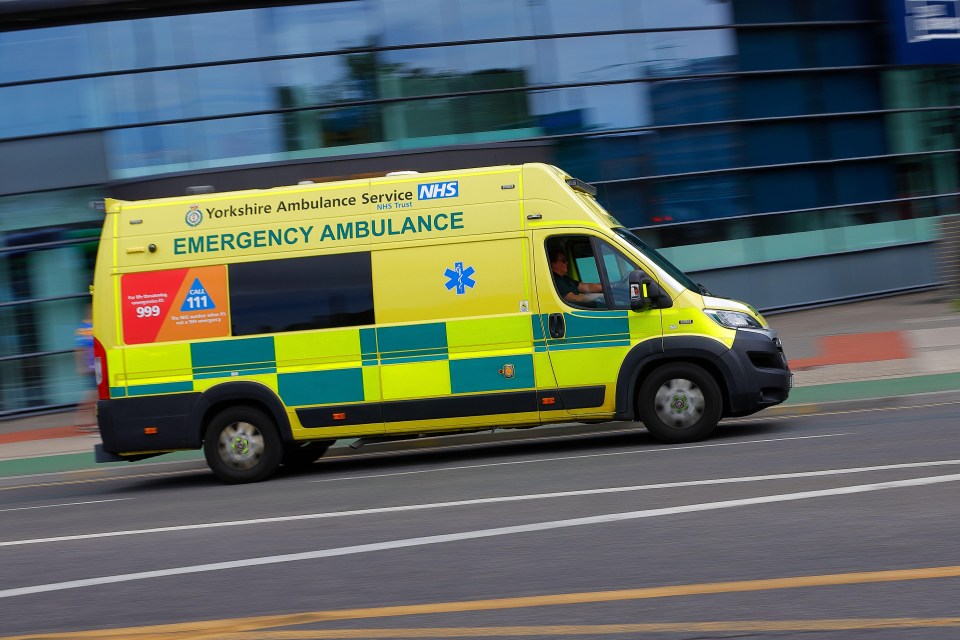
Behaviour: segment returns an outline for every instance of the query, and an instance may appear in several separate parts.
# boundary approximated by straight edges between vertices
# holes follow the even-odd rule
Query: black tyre
[[[280,464],[282,447],[274,420],[264,411],[250,407],[235,407],[222,411],[213,418],[206,429],[203,448],[208,465],[220,480],[230,484],[258,482],[272,475]]]
[[[722,413],[722,400],[718,384],[711,375],[699,366],[685,363],[672,363],[654,370],[641,385],[638,396],[638,410],[641,421],[650,433],[659,440],[671,443],[693,442],[705,438],[716,428]]]
[[[323,441],[289,444],[284,446],[281,464],[292,471],[299,471],[307,469],[327,451],[334,441]]]

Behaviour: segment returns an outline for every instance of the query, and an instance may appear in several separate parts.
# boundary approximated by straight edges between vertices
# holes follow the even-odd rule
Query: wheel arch
[[[263,410],[274,419],[281,442],[293,442],[292,429],[283,403],[273,390],[261,383],[248,381],[237,381],[217,385],[204,391],[192,411],[190,417],[197,439],[197,447],[202,443],[204,431],[212,418],[227,407],[248,406]]]
[[[723,404],[722,415],[726,415],[731,405],[731,388],[728,380],[732,373],[721,356],[729,350],[723,343],[713,339],[697,336],[679,336],[664,339],[662,351],[658,349],[648,341],[635,345],[623,360],[618,374],[616,390],[616,419],[638,421],[639,417],[637,403],[637,394],[642,381],[654,370],[665,365],[679,362],[697,365],[704,369],[717,383]]]

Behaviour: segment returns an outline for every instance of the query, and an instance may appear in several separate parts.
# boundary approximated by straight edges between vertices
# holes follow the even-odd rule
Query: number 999
[[[149,306],[140,306],[136,308],[136,314],[138,318],[152,317],[160,315],[160,307],[157,305],[151,305]]]

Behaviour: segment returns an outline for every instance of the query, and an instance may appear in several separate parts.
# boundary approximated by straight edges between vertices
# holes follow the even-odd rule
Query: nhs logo
[[[446,182],[418,184],[418,199],[423,200],[458,197],[459,193],[458,185],[458,181],[450,181]]]

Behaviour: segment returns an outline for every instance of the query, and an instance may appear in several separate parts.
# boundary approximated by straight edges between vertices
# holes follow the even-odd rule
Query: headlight
[[[718,324],[727,328],[733,329],[744,328],[752,328],[761,329],[762,325],[754,318],[746,313],[726,310],[704,309],[704,313]]]

